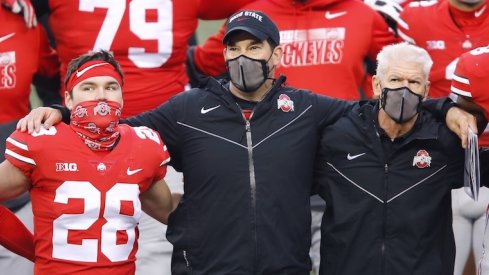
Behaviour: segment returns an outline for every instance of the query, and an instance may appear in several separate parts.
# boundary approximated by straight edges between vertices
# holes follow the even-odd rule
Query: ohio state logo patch
[[[430,167],[431,162],[431,158],[426,150],[419,150],[413,160],[413,166],[415,166],[419,168],[423,168]]]
[[[282,110],[284,112],[294,111],[294,103],[290,98],[290,97],[284,94],[281,94],[277,100],[277,108]]]

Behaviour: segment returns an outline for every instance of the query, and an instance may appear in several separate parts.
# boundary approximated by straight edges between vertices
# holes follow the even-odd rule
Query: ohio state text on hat
[[[262,41],[269,38],[278,45],[280,44],[280,36],[279,31],[277,27],[274,22],[263,13],[258,11],[242,10],[232,15],[228,20],[225,35],[223,39],[223,43],[226,43],[229,38],[230,33],[239,30],[245,31],[249,33]]]

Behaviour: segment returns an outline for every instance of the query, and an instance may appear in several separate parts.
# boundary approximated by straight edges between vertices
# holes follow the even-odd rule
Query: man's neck
[[[389,137],[392,140],[402,136],[410,131],[414,125],[416,121],[417,117],[417,115],[407,122],[401,124],[396,122],[391,118],[387,115],[383,109],[380,109],[378,115],[378,119],[379,125]]]
[[[257,91],[251,92],[244,92],[235,87],[231,81],[230,86],[230,92],[235,96],[241,99],[254,102],[260,102],[271,89],[273,85],[273,80],[269,79],[264,82],[264,83]]]
[[[479,3],[475,4],[471,4],[463,3],[457,0],[448,0],[451,6],[452,6],[461,11],[468,12],[474,11],[476,10],[486,3],[486,1],[483,1]]]

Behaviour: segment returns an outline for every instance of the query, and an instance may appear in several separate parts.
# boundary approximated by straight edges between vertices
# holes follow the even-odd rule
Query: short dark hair
[[[90,61],[95,60],[102,60],[112,65],[115,69],[120,75],[123,80],[124,76],[121,68],[119,64],[111,53],[105,50],[100,50],[86,54],[84,54],[70,61],[64,81],[65,87],[66,87],[69,80],[72,74],[78,70],[82,65]]]
[[[270,38],[267,38],[267,40],[270,45],[272,49],[272,50],[276,48],[278,45],[277,43]]]

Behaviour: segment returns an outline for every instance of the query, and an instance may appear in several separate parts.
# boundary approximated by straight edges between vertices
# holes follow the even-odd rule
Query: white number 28
[[[139,198],[139,189],[137,184],[133,184],[117,183],[106,192],[103,216],[107,222],[101,227],[100,239],[83,239],[81,244],[72,244],[68,243],[68,236],[69,230],[88,230],[99,218],[102,207],[102,199],[101,192],[93,186],[90,182],[84,181],[66,181],[57,188],[54,201],[58,203],[68,204],[69,199],[82,199],[84,203],[84,209],[83,213],[77,214],[63,214],[53,221],[53,257],[59,259],[86,262],[96,262],[98,257],[98,247],[100,242],[101,251],[110,261],[114,262],[127,260],[134,246],[135,238],[135,227],[141,215],[141,204]],[[121,202],[132,202],[134,211],[133,216],[120,214]],[[117,244],[117,231],[126,231],[128,239],[126,244]]]

